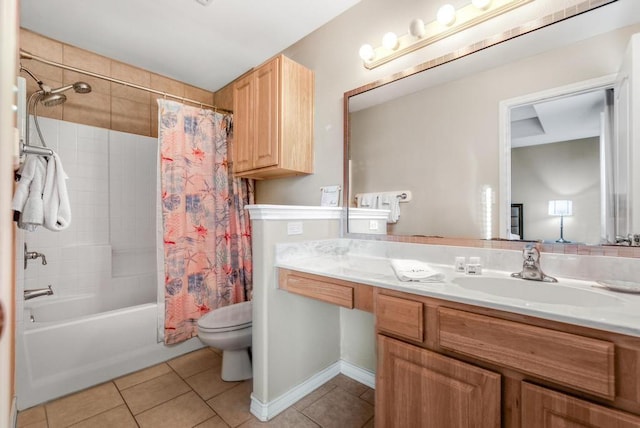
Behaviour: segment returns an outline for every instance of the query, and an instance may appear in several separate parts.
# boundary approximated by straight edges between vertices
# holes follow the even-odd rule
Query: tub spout
[[[54,294],[51,286],[50,284],[47,288],[33,289],[24,290],[24,300],[27,300],[42,296],[50,295]]]

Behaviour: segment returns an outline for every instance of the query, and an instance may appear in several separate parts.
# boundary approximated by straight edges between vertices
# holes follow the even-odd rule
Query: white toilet
[[[201,317],[198,322],[198,338],[207,345],[223,351],[221,378],[226,381],[238,381],[252,378],[252,368],[249,348],[252,343],[252,302],[248,301],[215,309]]]

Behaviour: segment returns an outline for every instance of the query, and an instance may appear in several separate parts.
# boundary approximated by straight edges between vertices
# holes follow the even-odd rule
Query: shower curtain
[[[203,315],[213,309],[251,299],[252,282],[251,233],[249,219],[243,207],[254,202],[253,180],[233,178],[227,151],[228,143],[232,136],[232,117],[208,110],[183,105],[177,102],[159,99],[159,132],[161,199],[163,229],[165,314],[164,339],[166,344],[181,342],[197,335],[197,321]]]

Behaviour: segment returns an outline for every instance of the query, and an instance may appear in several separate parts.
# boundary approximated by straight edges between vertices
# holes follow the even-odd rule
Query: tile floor
[[[109,427],[126,428],[130,427],[215,428],[268,426],[282,428],[293,428],[320,427],[327,428],[374,427],[374,390],[342,375],[336,377],[310,394],[267,423],[259,422],[249,411],[252,381],[236,382],[223,382],[220,376],[221,355],[210,348],[205,348],[166,362],[65,397],[19,412],[18,419],[18,428],[43,428],[76,427],[94,428]]]

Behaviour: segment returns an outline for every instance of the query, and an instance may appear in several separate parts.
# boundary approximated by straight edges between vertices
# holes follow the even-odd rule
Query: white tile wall
[[[82,293],[99,293],[101,297],[109,301],[118,301],[124,306],[156,301],[155,227],[156,223],[156,171],[157,143],[156,139],[45,118],[40,118],[39,123],[47,145],[58,153],[68,177],[67,183],[72,213],[71,227],[61,232],[52,232],[41,227],[34,232],[19,231],[17,242],[17,269],[18,295],[26,288],[40,288],[52,284],[55,294],[60,296]],[[46,254],[48,264],[44,267],[39,260],[29,260],[27,270],[23,269],[23,242],[28,244],[28,250]],[[33,121],[31,121],[30,144],[40,144]],[[18,317],[22,316],[23,299],[18,298]]]

